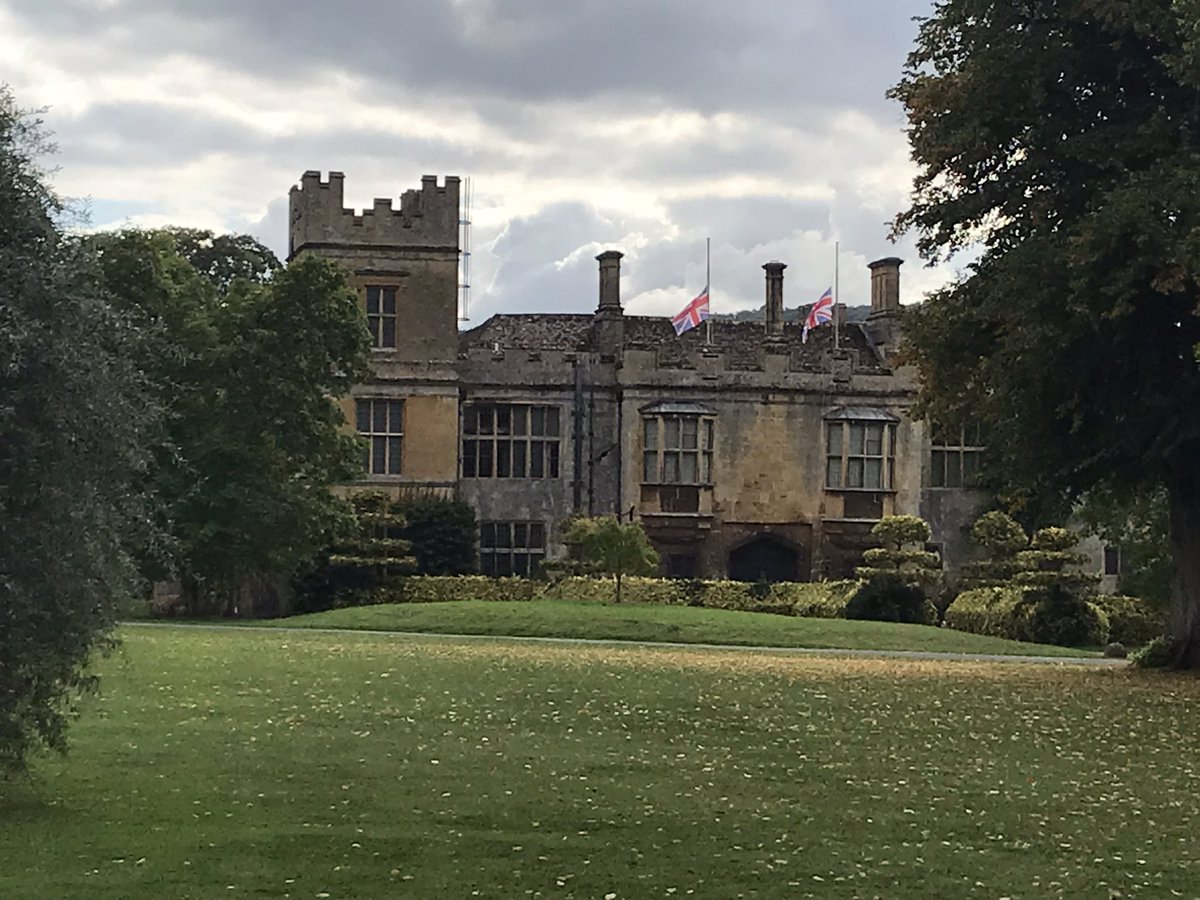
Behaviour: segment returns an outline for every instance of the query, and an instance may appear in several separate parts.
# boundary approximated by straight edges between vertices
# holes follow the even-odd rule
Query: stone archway
[[[764,581],[768,582],[793,581],[798,579],[799,554],[796,549],[775,536],[764,534],[756,537],[730,552],[728,570],[730,580],[753,582]]]

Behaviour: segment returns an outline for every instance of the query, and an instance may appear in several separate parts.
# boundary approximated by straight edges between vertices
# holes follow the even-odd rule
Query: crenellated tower
[[[351,272],[371,322],[376,350],[398,361],[452,361],[456,354],[459,246],[459,177],[448,177],[441,186],[435,176],[423,176],[420,188],[403,192],[398,210],[390,198],[376,198],[372,208],[357,212],[344,206],[344,173],[334,171],[323,181],[319,171],[306,171],[290,192],[289,259],[310,251],[343,263]]]

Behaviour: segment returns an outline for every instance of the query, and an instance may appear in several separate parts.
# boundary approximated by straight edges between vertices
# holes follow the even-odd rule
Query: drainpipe
[[[573,419],[573,464],[574,468],[573,489],[573,512],[580,513],[582,506],[583,432],[583,410],[582,406],[583,382],[579,359],[577,355],[573,363],[574,376]]]

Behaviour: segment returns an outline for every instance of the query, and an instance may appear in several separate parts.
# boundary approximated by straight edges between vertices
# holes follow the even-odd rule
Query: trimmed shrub
[[[1101,646],[1109,640],[1109,625],[1107,615],[1101,610],[1062,586],[1027,593],[1015,610],[1010,637],[1018,640],[1067,646]]]
[[[845,618],[914,624],[937,624],[937,613],[932,603],[926,599],[922,588],[906,583],[899,575],[880,575],[873,578],[857,590],[847,604],[844,612]]]
[[[411,543],[411,553],[416,563],[416,572],[421,575],[445,576],[466,574],[475,570],[476,544],[478,529],[473,509],[464,501],[433,496],[405,497],[395,504],[406,520],[402,536]]]
[[[972,633],[1000,637],[1010,637],[1011,623],[1016,609],[1023,599],[1023,594],[1019,589],[1009,586],[991,586],[975,588],[960,593],[946,610],[944,622],[947,627]]]
[[[1132,662],[1135,667],[1146,669],[1162,669],[1171,667],[1175,664],[1176,650],[1171,641],[1165,636],[1161,636],[1152,640],[1133,655]]]
[[[1118,595],[1100,595],[1092,599],[1093,603],[1108,615],[1110,631],[1110,640],[1129,646],[1141,646],[1165,634],[1167,626],[1166,615],[1149,602],[1133,597]]]
[[[1015,575],[1018,570],[1016,555],[1028,546],[1029,540],[1025,532],[1013,518],[1002,512],[994,510],[980,516],[972,526],[971,540],[985,552],[987,558],[964,565],[962,572],[962,584],[969,588],[989,587],[1002,585]]]
[[[1067,646],[1100,646],[1108,642],[1108,616],[1098,607],[1080,599],[1069,591],[1051,590],[1027,592],[1012,586],[978,587],[961,593],[947,609],[944,620],[947,627],[974,633],[1039,643],[1049,643]]]
[[[775,590],[785,595],[791,604],[791,614],[795,616],[823,618],[839,618],[844,617],[846,605],[864,583],[854,580],[802,583],[781,583],[774,586]]]

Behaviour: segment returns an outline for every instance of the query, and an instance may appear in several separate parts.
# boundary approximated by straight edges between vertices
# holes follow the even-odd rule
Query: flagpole
[[[835,241],[835,270],[834,291],[833,320],[835,335],[835,343],[834,347],[835,351],[840,350],[840,338],[839,311],[838,306],[840,298],[839,291],[839,273],[840,241]]]
[[[707,346],[712,346],[711,323],[711,300],[712,296],[711,287],[711,238],[706,236],[706,285],[709,295],[709,317],[705,319],[706,329],[706,338],[705,342]]]

